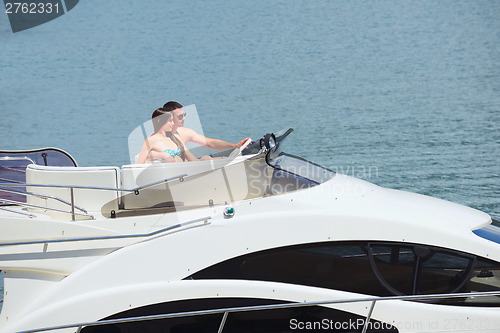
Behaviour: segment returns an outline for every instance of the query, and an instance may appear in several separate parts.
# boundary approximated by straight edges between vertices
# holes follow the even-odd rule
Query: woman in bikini
[[[152,120],[154,128],[154,133],[146,139],[139,154],[137,161],[138,164],[146,163],[155,160],[161,160],[165,162],[172,162],[195,161],[201,160],[190,153],[177,135],[172,133],[173,121],[173,112],[160,107],[152,113]]]

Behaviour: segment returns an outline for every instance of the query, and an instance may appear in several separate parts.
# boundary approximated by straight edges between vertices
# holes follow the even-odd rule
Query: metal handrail
[[[134,192],[135,194],[139,194],[139,191],[162,183],[177,179],[183,181],[184,177],[188,176],[188,174],[182,174],[180,175],[164,179],[157,181],[144,185],[133,188],[128,189],[122,188],[102,187],[94,186],[72,185],[43,184],[35,184],[21,183],[23,184],[15,183],[0,183],[0,187],[6,186],[13,187],[26,187],[30,186],[35,187],[63,188],[74,189],[83,189],[106,190],[117,191],[130,192]]]
[[[30,195],[38,197],[42,199],[52,199],[60,202],[67,205],[71,206],[71,203],[63,199],[54,196],[42,194],[26,191],[17,190],[13,189],[9,189],[2,187],[0,187],[0,191],[24,195]],[[88,213],[88,211],[76,205],[74,205],[75,208],[85,213]]]
[[[365,333],[372,314],[375,302],[400,300],[401,301],[417,301],[439,299],[469,297],[500,296],[500,291],[493,291],[491,292],[457,293],[453,294],[416,295],[404,296],[375,297],[341,300],[335,300],[308,302],[292,303],[253,306],[237,307],[208,310],[192,311],[157,315],[130,317],[126,318],[106,320],[90,322],[56,326],[18,332],[19,333],[31,333],[58,330],[72,328],[77,328],[77,333],[81,331],[85,327],[135,322],[173,318],[196,316],[203,315],[224,314],[218,332],[221,333],[224,327],[225,321],[230,313],[252,311],[281,309],[302,307],[323,305],[368,302],[372,303],[363,328],[362,333]]]
[[[34,214],[18,211],[10,209],[0,206],[0,210],[8,211],[9,212],[24,215],[30,217],[28,218],[33,218],[37,216]],[[0,199],[0,201],[4,202],[3,201],[3,199]]]
[[[2,156],[4,157],[0,157],[0,160],[3,161],[23,160],[26,160],[32,163],[32,164],[36,164],[32,159],[26,156],[20,157]]]
[[[49,207],[32,204],[17,201],[8,199],[0,199],[0,202],[24,206],[26,207],[44,209],[42,210],[47,210],[64,213],[72,213],[73,219],[74,219],[76,215],[84,216],[88,217],[93,218],[93,216],[89,214],[85,213],[79,213],[72,211],[66,211],[66,210]],[[22,212],[18,212],[16,211],[10,210],[11,212],[18,213],[22,214]]]
[[[100,240],[118,239],[131,238],[144,238],[149,237],[188,225],[200,222],[204,222],[203,226],[209,224],[208,220],[212,219],[211,215],[206,217],[200,218],[184,222],[148,233],[107,236],[92,237],[78,238],[54,239],[49,240],[27,241],[22,242],[0,243],[0,246],[30,245],[35,244],[60,243],[67,242],[87,241]]]
[[[72,222],[76,220],[76,215],[81,215],[93,218],[92,215],[87,214],[87,210],[79,207],[74,204],[74,189],[86,189],[131,192],[137,195],[139,194],[140,190],[146,189],[162,183],[166,183],[172,180],[180,179],[181,183],[188,174],[182,174],[177,176],[171,177],[133,188],[129,189],[122,188],[102,187],[93,186],[71,185],[41,184],[15,183],[0,183],[0,191],[10,192],[28,196],[28,195],[41,196],[69,204],[72,210],[68,211],[47,207],[38,206],[16,201],[6,200],[2,199],[3,201],[13,203],[22,206],[38,208],[71,214],[72,218]],[[29,186],[34,187],[61,188],[70,189],[71,202],[70,203],[60,198],[52,196],[47,196],[25,191],[16,191],[12,189],[5,189],[5,186],[10,187],[25,187]],[[77,213],[75,212],[75,208],[85,212],[85,214]]]

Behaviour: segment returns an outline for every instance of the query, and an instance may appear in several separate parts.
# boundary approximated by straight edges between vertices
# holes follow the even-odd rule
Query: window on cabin
[[[369,244],[372,267],[386,289],[397,295],[437,294],[458,292],[465,283],[471,272],[476,260],[473,256],[422,245],[380,244]]]
[[[272,281],[346,291],[375,296],[410,295],[441,294],[461,292],[500,291],[500,263],[457,251],[418,244],[374,242],[328,242],[291,246],[256,252],[230,259],[206,268],[188,277],[195,279],[238,279]],[[474,298],[470,297],[451,301],[440,300],[441,303],[487,306],[500,306],[500,296]]]

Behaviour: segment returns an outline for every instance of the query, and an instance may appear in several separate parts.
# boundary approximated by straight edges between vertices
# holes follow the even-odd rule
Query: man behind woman
[[[154,133],[146,139],[138,156],[137,163],[146,163],[155,160],[161,160],[165,162],[171,162],[194,161],[212,159],[208,156],[204,156],[198,160],[184,145],[188,142],[193,142],[199,145],[218,150],[240,148],[248,138],[246,138],[235,144],[215,139],[205,137],[188,128],[183,127],[186,115],[183,110],[182,105],[173,101],[166,103],[163,107],[154,111],[152,115],[152,120],[154,129]]]

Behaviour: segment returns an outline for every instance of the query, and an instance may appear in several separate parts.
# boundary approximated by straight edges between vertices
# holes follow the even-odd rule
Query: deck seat
[[[95,187],[120,188],[121,182],[120,168],[116,167],[68,167],[44,166],[29,164],[26,170],[26,180],[27,184],[88,186]],[[106,203],[108,207],[111,201],[118,210],[118,206],[120,191],[92,189],[82,189],[78,188],[74,190],[74,199],[75,205],[87,210],[89,214],[94,215],[100,213],[101,209]],[[26,191],[60,198],[71,203],[71,194],[70,189],[66,188],[27,186]],[[60,209],[67,211],[71,211],[71,206],[55,200],[42,198],[35,196],[28,196],[27,203],[45,207]],[[55,217],[66,219],[71,219],[71,214],[47,211],[47,213]]]

